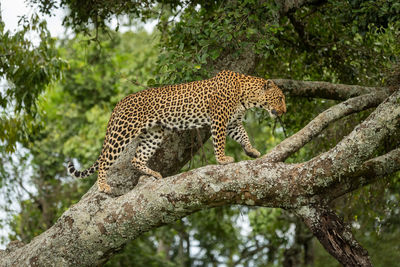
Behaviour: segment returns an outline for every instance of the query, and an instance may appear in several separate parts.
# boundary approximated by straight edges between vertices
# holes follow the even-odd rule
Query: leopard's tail
[[[89,176],[99,169],[99,159],[95,161],[92,166],[87,169],[83,171],[80,171],[76,170],[72,162],[69,162],[67,168],[68,174],[76,178],[85,178]]]

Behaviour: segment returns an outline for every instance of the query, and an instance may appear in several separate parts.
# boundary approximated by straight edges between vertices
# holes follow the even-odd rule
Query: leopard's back
[[[172,85],[156,88],[152,88],[129,95],[119,102],[113,111],[115,120],[109,127],[113,128],[115,124],[120,124],[120,120],[126,120],[133,128],[150,129],[157,126],[172,130],[182,130],[203,127],[210,124],[209,115],[209,104],[210,96],[215,86],[214,81],[212,79],[176,85]]]

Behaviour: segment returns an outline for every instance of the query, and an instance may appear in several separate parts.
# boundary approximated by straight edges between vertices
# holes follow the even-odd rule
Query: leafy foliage
[[[0,133],[0,140],[6,143],[7,150],[12,150],[17,142],[26,138],[25,132],[30,132],[34,126],[32,122],[35,115],[36,105],[36,99],[47,86],[61,77],[62,70],[66,67],[66,62],[59,57],[58,50],[55,46],[55,39],[51,37],[46,27],[46,21],[40,21],[38,15],[34,15],[29,19],[23,16],[20,20],[23,29],[14,33],[14,34],[9,31],[5,31],[4,24],[0,16],[0,75],[6,80],[5,89],[0,92],[0,106],[2,110],[0,114],[0,125],[2,130]],[[28,38],[35,33],[39,43],[37,46]]]

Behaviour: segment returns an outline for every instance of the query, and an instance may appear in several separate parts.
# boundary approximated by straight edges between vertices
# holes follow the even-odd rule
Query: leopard
[[[285,96],[280,88],[272,80],[251,76],[228,70],[218,72],[213,78],[174,85],[150,88],[131,94],[122,99],[114,108],[108,123],[102,149],[98,158],[91,167],[83,171],[76,170],[72,162],[68,164],[68,173],[72,176],[78,178],[84,178],[98,171],[97,185],[100,192],[111,193],[111,186],[106,182],[107,172],[123,151],[133,140],[137,141],[136,151],[131,162],[134,168],[141,173],[158,179],[163,178],[161,174],[149,168],[147,164],[162,142],[166,131],[177,131],[210,127],[215,157],[218,164],[228,164],[234,162],[234,158],[224,154],[227,135],[241,145],[244,151],[249,157],[258,158],[261,154],[251,143],[242,121],[246,110],[256,107],[267,110],[272,119],[286,113],[286,107]]]

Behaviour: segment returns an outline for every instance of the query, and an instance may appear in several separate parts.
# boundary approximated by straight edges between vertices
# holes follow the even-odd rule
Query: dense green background
[[[72,159],[83,168],[89,166],[97,157],[100,151],[108,119],[114,105],[124,96],[151,86],[197,80],[210,77],[223,58],[238,59],[247,52],[256,56],[256,65],[251,74],[268,78],[283,78],[376,86],[399,85],[400,30],[400,3],[394,0],[384,1],[339,0],[319,1],[314,5],[308,5],[280,17],[278,1],[141,1],[139,5],[130,2],[118,7],[118,1],[95,1],[88,6],[74,0],[52,1],[31,0],[41,13],[49,13],[60,6],[71,8],[64,24],[77,33],[71,37],[59,40],[51,38],[44,23],[35,15],[20,21],[24,28],[16,33],[5,32],[4,23],[0,21],[0,73],[7,81],[0,94],[0,187],[3,200],[1,208],[9,215],[0,225],[12,227],[8,239],[17,239],[27,242],[51,226],[70,205],[78,201],[96,179],[95,175],[86,180],[76,181],[68,177],[65,170],[65,162]],[[234,206],[201,211],[175,223],[150,232],[130,243],[107,263],[108,266],[291,266],[295,265],[338,266],[337,262],[328,255],[306,228],[295,216],[281,209],[251,208]],[[369,252],[374,266],[395,266],[400,260],[400,211],[399,207],[400,175],[397,174],[338,199],[332,205],[352,226],[357,238]],[[371,111],[367,111],[338,121],[312,142],[290,158],[288,162],[304,161],[332,147]],[[283,117],[288,135],[293,134],[319,113],[335,103],[329,100],[293,98],[287,99],[288,114]],[[273,122],[260,110],[246,114],[245,126],[255,147],[264,153],[283,139],[282,127],[272,131]],[[128,14],[130,24],[140,25],[139,21],[158,20],[157,28],[150,34],[139,27],[133,32],[122,32],[108,26],[107,21],[114,16]],[[211,144],[207,142],[204,147],[181,171],[215,162]],[[233,155],[237,161],[247,159],[239,145],[229,139],[226,150],[228,155]],[[40,35],[40,44],[35,46],[29,41],[28,34],[32,30]],[[382,151],[393,144],[389,139]],[[19,205],[20,211],[12,211]]]

